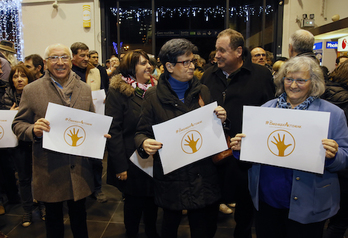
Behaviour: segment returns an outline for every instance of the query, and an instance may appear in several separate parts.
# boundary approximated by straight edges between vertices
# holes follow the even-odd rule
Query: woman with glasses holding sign
[[[151,68],[148,55],[142,50],[133,50],[125,55],[119,67],[120,73],[111,78],[109,90],[106,99],[106,103],[105,114],[113,117],[113,121],[109,133],[112,137],[107,142],[108,157],[107,176],[107,183],[115,186],[123,193],[125,198],[124,205],[124,221],[127,238],[134,238],[138,237],[139,225],[142,215],[145,227],[145,232],[148,238],[159,238],[156,228],[157,214],[158,209],[154,202],[153,181],[151,177],[134,164],[129,159],[135,151],[134,137],[139,119],[144,96],[149,88],[155,85],[156,80],[151,75]]]
[[[194,110],[206,104],[210,103],[210,93],[208,88],[200,83],[198,79],[194,76],[194,57],[193,52],[197,49],[190,41],[183,39],[174,39],[165,43],[162,47],[159,53],[160,62],[164,65],[165,72],[161,75],[157,86],[151,89],[146,93],[140,120],[137,127],[137,132],[135,138],[135,142],[141,157],[146,158],[150,155],[154,155],[154,163],[153,168],[155,187],[155,201],[157,205],[163,208],[162,238],[176,238],[182,214],[182,210],[188,210],[188,217],[190,228],[192,238],[211,238],[215,235],[219,203],[220,193],[217,174],[215,166],[209,157],[187,165],[167,174],[164,174],[159,155],[157,151],[162,148],[161,142],[154,140],[152,125],[164,122]],[[221,107],[217,107],[214,112],[223,123],[226,119],[226,111]]]
[[[322,145],[326,152],[324,173],[322,175],[303,171],[255,163],[249,171],[249,189],[257,212],[255,224],[257,237],[262,238],[294,237],[301,238],[318,238],[323,236],[323,229],[326,220],[336,214],[339,208],[339,197],[340,191],[338,178],[336,172],[345,168],[348,163],[348,130],[344,112],[336,106],[319,98],[325,91],[324,79],[319,64],[311,58],[304,56],[292,58],[282,66],[275,79],[278,98],[265,103],[262,107],[269,107],[293,110],[304,110],[330,112],[330,118],[328,136],[322,139]],[[249,135],[238,134],[230,141],[236,157],[240,148],[242,138]],[[284,142],[284,138],[278,138],[278,143]],[[288,145],[284,144],[283,149]]]

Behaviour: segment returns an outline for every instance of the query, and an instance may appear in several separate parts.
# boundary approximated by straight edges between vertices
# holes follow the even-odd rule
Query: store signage
[[[314,44],[313,49],[313,50],[317,50],[322,49],[323,42],[322,44],[322,42],[318,42]]]
[[[336,41],[332,41],[334,42],[326,42],[326,49],[337,49],[338,47],[338,42]]]
[[[348,51],[348,37],[344,37],[339,39],[338,40],[338,51],[342,52],[343,51]]]

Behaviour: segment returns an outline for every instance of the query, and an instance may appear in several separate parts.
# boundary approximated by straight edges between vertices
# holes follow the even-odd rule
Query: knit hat
[[[0,43],[0,49],[3,50],[8,51],[8,52],[16,54],[17,53],[14,48],[14,43],[10,41],[5,40],[1,40]]]

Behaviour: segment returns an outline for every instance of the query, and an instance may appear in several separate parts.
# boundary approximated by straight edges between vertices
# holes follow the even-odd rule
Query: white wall
[[[309,18],[309,14],[315,14],[315,27],[321,26],[332,22],[331,17],[336,14],[340,15],[341,19],[348,17],[347,4],[347,0],[284,0],[284,18],[283,31],[282,54],[283,56],[288,57],[288,49],[289,39],[292,33],[299,29],[301,29],[299,21],[296,19],[302,19],[302,14],[307,14]]]
[[[53,1],[41,0],[23,0],[22,5],[23,39],[24,37],[24,56],[36,53],[43,56],[45,48],[49,45],[56,43],[60,43],[70,47],[71,44],[78,41],[82,42],[88,45],[91,50],[94,49],[101,53],[100,34],[100,9],[98,0],[68,1],[58,1],[58,10],[52,7]],[[83,28],[83,5],[91,5],[91,28]]]

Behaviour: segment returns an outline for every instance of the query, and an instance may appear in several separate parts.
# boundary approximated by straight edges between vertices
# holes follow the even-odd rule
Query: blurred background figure
[[[37,54],[31,54],[33,55],[26,56],[25,59],[24,64],[27,69],[31,72],[34,77],[34,81],[35,80],[42,77],[44,73],[44,65],[43,60],[41,56]]]
[[[13,42],[5,40],[1,40],[0,43],[0,59],[2,66],[2,70],[1,79],[6,82],[8,82],[9,78],[10,70],[11,72],[11,67],[16,65],[17,64],[16,53]]]
[[[22,202],[22,206],[24,210],[24,214],[22,218],[22,226],[27,227],[31,225],[32,221],[32,213],[34,209],[34,205],[31,186],[32,178],[32,142],[18,140],[18,146],[11,150],[14,162],[17,169],[19,181],[19,188]],[[9,84],[10,85],[7,89],[5,94],[2,99],[4,104],[4,108],[10,110],[18,110],[22,93],[25,86],[35,80],[34,75],[23,65],[18,65],[13,67],[12,68],[10,73]],[[45,216],[46,214],[44,204],[40,202],[39,206],[40,214],[42,220],[45,220]]]

